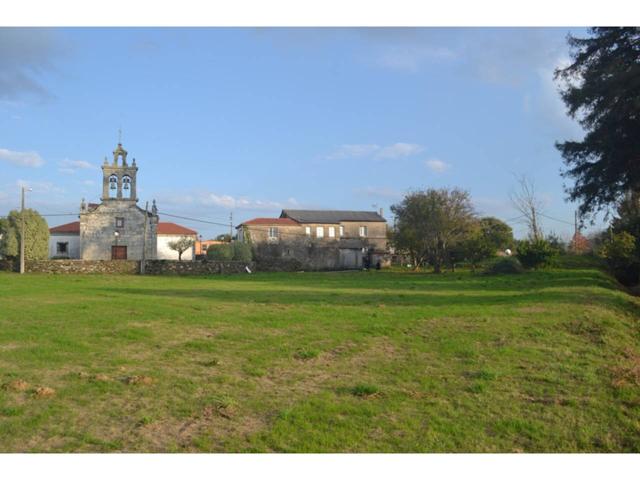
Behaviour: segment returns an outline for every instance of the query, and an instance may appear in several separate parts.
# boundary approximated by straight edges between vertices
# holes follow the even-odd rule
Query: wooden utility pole
[[[148,200],[145,205],[145,215],[144,226],[143,243],[142,256],[140,266],[140,274],[144,275],[146,266],[145,264],[146,260],[146,243],[147,239],[148,217]]]
[[[231,243],[233,236],[233,214],[231,211],[230,216],[230,243]]]

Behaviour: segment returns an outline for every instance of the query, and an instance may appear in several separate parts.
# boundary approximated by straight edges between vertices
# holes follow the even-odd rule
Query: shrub
[[[525,270],[522,265],[518,259],[513,257],[502,257],[497,260],[491,263],[486,267],[485,272],[487,274],[517,274],[521,273]]]
[[[209,246],[207,250],[207,258],[211,260],[218,261],[228,261],[232,260],[233,256],[233,252],[231,244],[215,244]]]
[[[229,244],[218,244],[210,245],[207,251],[207,259],[215,261],[237,261],[248,262],[253,259],[251,245],[244,243],[234,242]]]
[[[551,245],[548,241],[541,239],[537,240],[523,240],[518,243],[516,256],[524,268],[537,268],[549,265],[558,252]]]
[[[238,261],[248,262],[252,261],[253,257],[251,245],[247,243],[235,242],[232,245],[232,256],[233,260]]]

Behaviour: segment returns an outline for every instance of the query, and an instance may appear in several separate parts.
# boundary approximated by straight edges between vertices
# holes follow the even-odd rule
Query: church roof
[[[259,217],[261,218],[256,218],[243,222],[242,225],[300,225],[296,221],[289,218],[269,218]]]
[[[197,232],[191,229],[171,222],[158,222],[157,234],[174,235],[197,235]],[[76,221],[50,228],[49,230],[50,234],[80,234],[80,221]]]
[[[79,234],[80,230],[80,221],[76,221],[54,227],[49,229],[50,234],[56,233],[63,234]]]

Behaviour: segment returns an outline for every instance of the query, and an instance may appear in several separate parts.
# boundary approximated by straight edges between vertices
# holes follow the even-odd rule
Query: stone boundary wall
[[[33,261],[27,260],[25,263],[25,272],[34,273],[65,274],[63,273],[80,274],[139,274],[139,262],[134,260],[53,260]]]
[[[203,260],[199,261],[153,260],[146,260],[145,274],[154,275],[201,275],[246,273],[246,266],[253,272],[255,271],[255,266],[253,262],[246,262],[230,261],[224,262]]]
[[[0,271],[16,271],[20,268],[19,267],[15,261],[7,259],[0,259]]]

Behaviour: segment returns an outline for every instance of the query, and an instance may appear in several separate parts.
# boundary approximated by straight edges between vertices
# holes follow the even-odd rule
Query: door
[[[127,258],[127,247],[125,246],[112,246],[111,257],[112,260],[126,260]]]

